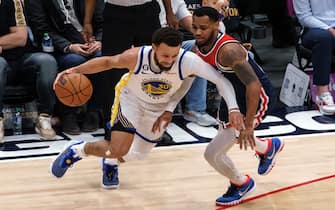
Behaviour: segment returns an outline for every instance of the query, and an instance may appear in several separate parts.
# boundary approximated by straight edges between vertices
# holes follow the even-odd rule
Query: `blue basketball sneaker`
[[[236,185],[232,183],[231,184],[226,193],[220,197],[216,199],[216,204],[219,205],[227,206],[234,205],[238,204],[248,196],[256,187],[256,185],[253,179],[248,175],[245,176],[247,176],[247,180],[243,185],[239,186]]]
[[[276,159],[279,152],[283,149],[284,145],[284,141],[278,138],[273,138],[267,142],[272,145],[270,145],[270,147],[269,151],[265,154],[258,154],[260,160],[258,168],[258,174],[263,175],[265,175],[269,173],[275,164]]]
[[[103,170],[102,181],[101,185],[103,188],[110,189],[117,189],[119,186],[118,169],[118,165],[112,165],[104,162],[105,158],[103,158]]]
[[[60,178],[66,173],[67,169],[71,166],[76,162],[82,159],[71,147],[75,145],[81,144],[85,142],[81,141],[70,141],[63,151],[53,160],[50,166],[50,173],[54,176],[58,178]]]

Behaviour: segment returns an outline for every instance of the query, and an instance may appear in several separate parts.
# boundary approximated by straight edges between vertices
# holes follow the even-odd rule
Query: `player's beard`
[[[210,35],[208,39],[202,43],[200,43],[197,41],[196,40],[196,44],[200,50],[202,47],[205,47],[211,44],[215,38],[215,32],[213,31]]]
[[[156,64],[159,68],[161,71],[169,71],[172,67],[174,63],[174,62],[168,67],[161,65],[158,60],[156,56],[156,54],[154,54],[154,60]]]

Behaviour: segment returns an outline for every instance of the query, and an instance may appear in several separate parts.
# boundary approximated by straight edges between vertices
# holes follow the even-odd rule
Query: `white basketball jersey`
[[[175,62],[172,67],[169,71],[163,71],[159,73],[152,71],[153,53],[154,53],[151,46],[145,46],[140,48],[138,58],[137,64],[133,74],[130,78],[126,86],[122,89],[121,94],[130,94],[134,96],[141,101],[145,103],[154,104],[165,104],[169,102],[171,97],[180,87],[182,83],[181,66],[181,58],[185,52],[182,48]]]

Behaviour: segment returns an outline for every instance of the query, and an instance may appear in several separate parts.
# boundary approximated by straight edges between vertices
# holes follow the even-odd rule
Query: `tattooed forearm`
[[[219,54],[219,61],[222,66],[231,67],[242,82],[246,85],[247,85],[253,82],[257,82],[259,80],[258,79],[250,64],[248,62],[246,58],[247,56],[245,49],[241,47],[242,46],[238,43],[229,43],[221,47]]]
[[[258,79],[255,73],[250,65],[247,61],[243,61],[245,62],[241,62],[237,63],[232,67],[238,77],[242,82],[242,83],[246,85],[246,86],[253,82],[258,82]]]

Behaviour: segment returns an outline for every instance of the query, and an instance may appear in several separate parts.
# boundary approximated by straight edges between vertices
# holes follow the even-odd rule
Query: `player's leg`
[[[149,154],[153,147],[155,147],[156,143],[149,142],[137,135],[135,135],[134,140],[128,153],[121,158],[116,159],[104,158],[103,157],[102,163],[102,167],[103,171],[102,175],[101,186],[106,189],[115,189],[119,187],[119,180],[118,171],[119,163],[122,163],[136,160],[140,160],[144,158]]]
[[[255,150],[259,157],[260,161],[258,169],[258,173],[261,175],[265,175],[269,173],[274,165],[277,156],[283,147],[284,143],[283,140],[276,138],[269,138],[263,139],[255,137]],[[257,112],[255,116],[255,127],[259,124],[266,114],[270,109],[274,102],[274,98],[272,94],[272,87],[271,83],[268,78],[264,73],[260,66],[249,56],[249,63],[257,73],[257,75],[264,75],[258,77],[263,86],[260,97],[259,106]],[[234,88],[236,95],[236,97],[241,113],[245,114],[247,109],[246,104],[246,92],[245,87],[235,74],[227,75],[226,76],[231,82]],[[227,106],[223,100],[220,105],[220,109],[219,118],[224,120],[228,120]]]
[[[216,199],[216,203],[220,205],[231,205],[239,203],[255,189],[256,185],[253,179],[248,175],[241,174],[235,166],[231,159],[227,155],[228,150],[236,143],[235,131],[234,128],[222,128],[222,125],[220,125],[218,134],[209,144],[207,147],[204,155],[209,164],[214,168],[221,174],[229,179],[231,184],[229,188],[225,194]]]
[[[70,141],[68,145],[65,148],[56,158],[51,164],[51,169],[50,167],[51,174],[58,178],[60,178],[66,173],[67,169],[71,166],[76,162],[87,156],[92,155],[100,157],[111,158],[117,158],[121,157],[127,153],[132,143],[134,134],[129,133],[122,131],[112,131],[112,135],[113,141],[109,141],[103,140],[94,142],[74,141]]]
[[[119,110],[117,117],[117,120],[111,128],[111,137],[112,141],[103,140],[94,142],[74,141],[70,141],[68,146],[61,152],[51,164],[51,172],[54,176],[59,178],[63,176],[66,172],[68,168],[76,162],[89,155],[108,158],[118,158],[123,156],[128,153],[129,150],[134,138],[135,129],[131,123],[127,120]]]
[[[258,156],[260,160],[258,167],[258,174],[265,175],[269,173],[275,164],[278,155],[284,147],[284,140],[277,138],[259,138],[255,136],[255,141],[256,145],[255,149]],[[261,77],[260,79],[264,88],[261,89],[260,102],[257,112],[255,116],[255,127],[260,124],[261,120],[265,117],[266,112],[268,111],[268,107],[271,107],[271,103],[273,102],[271,95],[271,88],[269,84],[266,80],[264,81]]]
[[[161,132],[153,133],[151,131],[152,125],[161,113],[162,112],[154,112],[146,110],[141,110],[142,115],[141,116],[141,121],[136,120],[136,118],[132,118],[135,127],[137,128],[135,136],[128,153],[120,158],[116,159],[108,159],[110,158],[103,159],[103,170],[101,186],[108,189],[114,189],[119,187],[118,168],[118,162],[127,162],[136,160],[140,160],[146,157],[150,152],[162,135],[163,135],[164,131],[163,129]],[[131,114],[128,111],[127,114]],[[129,111],[129,109],[126,110]]]

